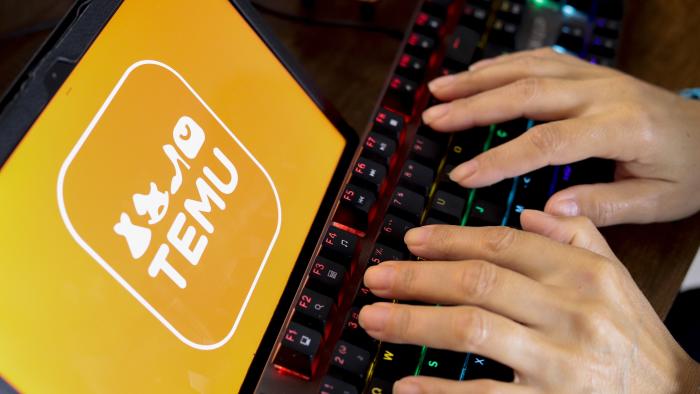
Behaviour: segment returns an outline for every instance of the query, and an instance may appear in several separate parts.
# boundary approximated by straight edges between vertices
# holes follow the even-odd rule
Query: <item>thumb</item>
[[[624,223],[647,223],[657,220],[658,204],[670,186],[667,182],[658,180],[644,179],[628,179],[611,183],[574,186],[558,192],[551,196],[545,207],[545,212],[561,216],[585,216],[591,219],[595,225],[600,227]]]
[[[589,218],[579,216],[575,217],[568,217],[554,216],[543,212],[532,210],[524,210],[521,215],[521,223],[524,230],[544,236],[556,241],[562,243],[585,249],[613,260],[618,260],[602,235]]]

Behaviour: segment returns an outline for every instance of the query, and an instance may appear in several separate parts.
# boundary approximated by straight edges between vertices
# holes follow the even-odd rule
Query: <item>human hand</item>
[[[490,150],[455,168],[449,176],[464,187],[481,187],[549,165],[567,164],[591,157],[609,158],[617,161],[615,182],[609,184],[581,185],[562,190],[551,197],[545,208],[546,212],[569,216],[587,215],[598,226],[626,223],[643,223],[674,220],[688,216],[700,210],[700,198],[696,195],[700,190],[700,102],[692,101],[609,68],[593,65],[568,55],[559,54],[550,49],[538,49],[485,60],[474,64],[470,71],[436,79],[428,85],[434,96],[447,103],[429,108],[423,115],[424,122],[435,130],[449,132],[497,123],[520,117],[552,122],[539,124],[512,141]]]
[[[411,262],[385,262],[366,271],[365,284],[378,296],[389,299],[415,300],[442,305],[438,307],[377,303],[363,308],[359,317],[360,324],[370,335],[382,341],[415,344],[482,355],[514,368],[515,381],[510,383],[489,380],[453,381],[428,377],[407,377],[395,383],[394,393],[493,393],[508,394],[563,393],[661,393],[698,392],[700,367],[679,347],[634,282],[590,220],[580,217],[557,217],[527,209],[521,216],[522,225],[528,232],[502,227],[484,227],[428,226],[410,230],[404,239],[412,253],[433,261]]]

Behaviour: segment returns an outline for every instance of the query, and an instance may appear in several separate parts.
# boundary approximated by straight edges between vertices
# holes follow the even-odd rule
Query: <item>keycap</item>
[[[521,21],[524,5],[516,1],[511,1],[505,0],[501,2],[501,3],[498,9],[498,17],[513,23],[518,23]]]
[[[309,273],[309,286],[318,291],[331,297],[336,298],[340,289],[342,286],[346,271],[344,267],[341,265],[325,258],[318,256],[315,260]]]
[[[324,238],[323,245],[321,252],[324,256],[347,267],[352,259],[356,247],[358,236],[332,226],[328,230]]]
[[[485,200],[475,199],[467,221],[465,225],[472,226],[496,226],[501,225],[505,212],[505,206],[495,204]],[[477,195],[478,197],[478,190]]]
[[[401,248],[405,248],[404,237],[406,232],[415,226],[414,224],[405,220],[392,215],[386,215],[380,231],[381,238],[389,244]]]
[[[560,46],[572,52],[577,53],[583,51],[584,41],[584,37],[585,31],[582,26],[566,24],[561,27],[559,36],[556,41],[556,45]]]
[[[370,353],[363,349],[349,343],[341,339],[336,345],[331,357],[331,364],[335,367],[360,381],[363,379],[367,369],[371,360]]]
[[[481,34],[485,29],[486,25],[487,18],[488,20],[489,11],[487,8],[470,4],[467,4],[464,8],[460,23],[469,28]]]
[[[489,133],[489,129],[484,127],[480,127],[460,132],[454,134],[453,139],[448,149],[446,162],[455,166],[472,159],[482,152]]]
[[[439,182],[438,188],[454,195],[461,196],[468,196],[469,192],[469,189],[463,187],[459,184],[451,180],[449,174],[456,166],[452,164],[444,164],[443,171],[440,177]]]
[[[469,65],[473,62],[474,53],[479,42],[481,34],[469,28],[459,25],[447,39],[445,47],[445,60],[444,65],[451,69],[460,71],[468,69]]]
[[[349,311],[344,323],[344,327],[341,336],[342,339],[370,352],[375,352],[378,345],[378,341],[368,335],[364,329],[359,324],[359,316],[361,307],[353,306]]]
[[[422,59],[426,60],[428,58],[435,48],[435,41],[431,38],[419,33],[413,32],[409,36],[406,46],[406,51],[411,54]]]
[[[395,105],[398,109],[407,114],[411,114],[418,86],[416,82],[395,74],[390,81],[387,96],[391,103]]]
[[[358,393],[357,389],[353,385],[331,376],[327,375],[321,381],[321,386],[319,390],[319,394],[356,394]]]
[[[503,123],[496,126],[491,142],[490,149],[506,143],[516,138],[524,133],[528,128],[529,120],[520,118]]]
[[[422,135],[416,135],[415,139],[411,147],[410,156],[413,160],[420,162],[429,166],[435,166],[442,157],[443,151],[441,145]]]
[[[390,201],[390,208],[391,212],[410,220],[413,222],[418,222],[425,207],[425,200],[424,196],[400,186],[396,188],[396,189]]]
[[[381,300],[373,294],[369,288],[362,284],[358,290],[355,297],[353,301],[353,305],[359,307],[372,304]]]
[[[424,77],[426,66],[425,60],[423,60],[409,54],[404,54],[400,57],[396,72],[400,75],[405,77],[413,81],[421,81]]]
[[[518,31],[518,25],[514,23],[498,18],[493,23],[489,40],[504,46],[508,48],[515,48],[516,35]]]
[[[614,162],[610,160],[600,159],[589,159],[583,161],[561,166],[554,168],[554,177],[556,178],[551,192],[556,192],[578,184],[587,184],[612,182],[614,173]]]
[[[291,372],[302,378],[309,380],[312,376],[314,371],[314,361],[320,345],[322,337],[320,333],[295,322],[291,322],[283,335],[282,340],[274,361],[275,366]]]
[[[340,202],[341,206],[347,214],[343,215],[338,211],[341,218],[337,220],[342,223],[361,230],[366,230],[368,223],[369,214],[374,205],[376,198],[373,192],[358,186],[352,184],[348,184],[345,189],[341,197]]]
[[[424,224],[427,225],[446,225],[450,223],[448,223],[444,221],[431,216],[428,216],[425,221]]]
[[[360,157],[357,161],[353,170],[353,179],[356,183],[361,185],[375,193],[379,191],[386,176],[386,167],[372,160],[362,157]]]
[[[443,23],[442,19],[432,15],[426,12],[420,12],[416,18],[415,23],[415,30],[420,33],[430,37],[434,38],[438,37]]]
[[[445,17],[450,6],[455,0],[426,0],[422,8],[427,12],[433,15],[440,17]]]
[[[620,34],[621,26],[621,22],[618,20],[599,17],[595,21],[593,34],[599,36],[611,38],[616,39]]]
[[[612,58],[615,56],[615,51],[617,43],[617,40],[613,38],[608,38],[600,36],[593,36],[589,50],[591,54],[603,57]]]
[[[372,394],[391,394],[393,389],[393,382],[385,380],[375,377],[373,377],[369,383],[368,387],[366,392]]]
[[[395,112],[389,110],[385,108],[382,108],[376,113],[373,130],[381,133],[391,138],[395,141],[399,141],[401,133],[404,127],[404,121],[403,116]]]
[[[483,59],[493,58],[513,52],[514,48],[505,46],[494,42],[489,42],[484,49],[482,55]]]
[[[511,382],[514,378],[513,371],[509,368],[497,362],[475,354],[470,354],[466,367],[465,374],[463,378],[464,380],[485,379],[489,379],[507,382]]]
[[[422,347],[413,345],[402,345],[383,342],[380,347],[378,356],[374,371],[374,376],[389,381],[394,381],[406,376],[409,376],[414,374],[418,365]]]
[[[391,260],[396,261],[404,260],[406,255],[402,252],[390,247],[380,243],[376,243],[373,249],[373,251],[368,260],[368,265],[376,265],[382,262]]]
[[[389,165],[392,156],[396,150],[396,144],[392,139],[375,132],[370,132],[365,140],[362,155],[368,157],[385,166]]]
[[[303,323],[307,326],[322,332],[325,326],[331,309],[333,305],[333,300],[329,297],[318,293],[307,288],[304,288],[295,306],[295,310],[294,319],[299,322]]]
[[[424,196],[427,196],[434,179],[434,173],[432,169],[416,162],[412,160],[407,160],[402,170],[400,178],[400,183],[410,189],[415,191]]]
[[[467,355],[463,353],[439,349],[427,348],[420,369],[420,375],[455,380],[459,380],[461,376],[464,365],[466,361]]]
[[[450,224],[458,224],[461,222],[466,204],[466,196],[460,197],[439,189],[435,194],[431,208],[430,215],[434,216],[441,219]]]

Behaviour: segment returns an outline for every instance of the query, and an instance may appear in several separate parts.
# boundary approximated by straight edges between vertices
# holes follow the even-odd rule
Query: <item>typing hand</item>
[[[700,374],[700,368],[676,343],[621,263],[616,258],[590,220],[580,217],[557,217],[527,209],[520,218],[526,232],[503,227],[480,227],[429,226],[410,230],[405,239],[411,252],[432,261],[412,262],[385,262],[367,270],[364,283],[378,296],[389,299],[416,300],[442,305],[438,307],[377,303],[363,308],[359,317],[361,326],[372,336],[383,341],[424,345],[429,347],[477,353],[514,368],[516,381],[509,383],[487,380],[453,381],[427,377],[407,377],[395,383],[395,393],[491,393],[512,394],[557,393],[678,393],[690,387],[697,390],[699,382],[683,381]]]
[[[575,186],[552,195],[544,211],[567,216],[588,216],[598,226],[626,223],[642,223],[674,220],[688,216],[700,210],[700,199],[696,197],[700,182],[700,102],[693,102],[609,68],[593,65],[567,55],[558,54],[550,49],[539,49],[490,59],[474,64],[470,71],[434,80],[429,86],[434,96],[447,103],[434,106],[423,113],[423,120],[435,130],[449,132],[487,125],[521,117],[550,122],[536,126],[511,142],[490,150],[459,166],[451,174],[452,179],[466,187],[481,187],[549,165],[566,164],[591,157],[614,159],[617,163],[615,182],[607,184]]]

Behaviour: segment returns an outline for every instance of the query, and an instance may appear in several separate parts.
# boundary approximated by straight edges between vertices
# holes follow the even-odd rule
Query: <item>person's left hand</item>
[[[698,389],[697,383],[688,382],[690,375],[698,376],[700,368],[677,344],[623,266],[617,259],[589,219],[556,217],[535,211],[524,211],[521,217],[524,232],[502,227],[477,228],[445,226],[428,226],[411,230],[405,240],[412,253],[431,261],[413,262],[385,262],[366,271],[365,284],[378,296],[389,299],[416,300],[442,305],[438,307],[379,303],[364,307],[360,314],[360,325],[374,338],[393,343],[408,343],[483,355],[515,369],[515,381],[510,383],[487,380],[455,381],[426,377],[407,377],[395,383],[394,393],[497,393],[501,394],[560,393],[675,393]]]

